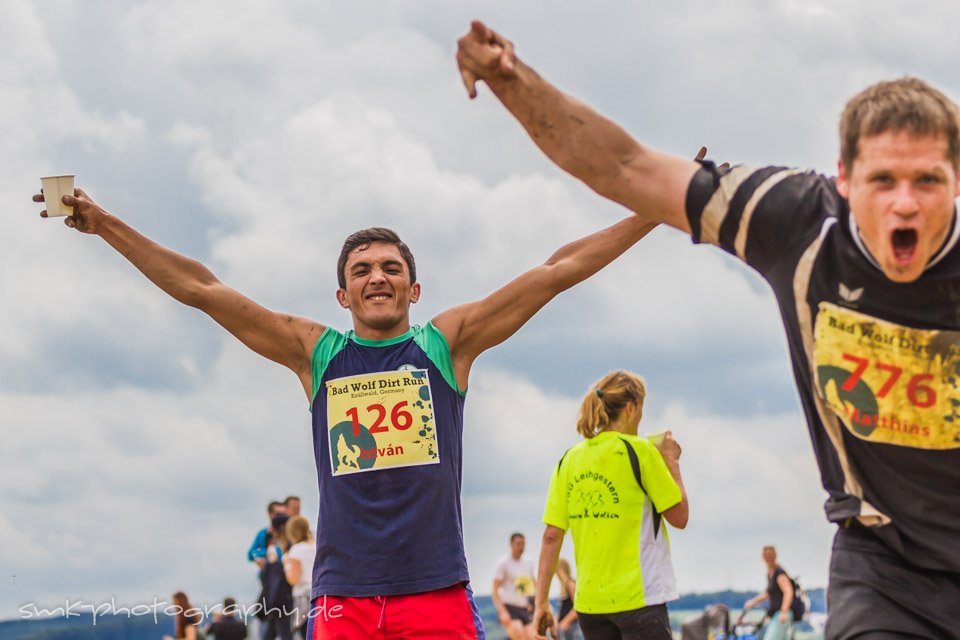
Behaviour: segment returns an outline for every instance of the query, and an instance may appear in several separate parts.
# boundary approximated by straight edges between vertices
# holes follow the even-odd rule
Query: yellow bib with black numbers
[[[415,369],[357,375],[331,380],[326,383],[328,436],[333,476],[398,467],[439,463],[436,428],[432,411],[432,400],[427,370]]]
[[[817,390],[851,433],[864,440],[916,448],[938,450],[960,448],[960,332],[916,329],[898,325],[828,303],[821,303],[816,317],[814,354]]]

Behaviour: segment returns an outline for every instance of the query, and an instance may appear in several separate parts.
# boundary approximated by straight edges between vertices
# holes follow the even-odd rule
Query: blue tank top
[[[424,327],[415,326],[401,336],[384,341],[369,341],[327,328],[314,347],[312,420],[320,506],[317,528],[317,552],[313,575],[313,596],[328,595],[359,597],[416,593],[438,589],[469,580],[463,542],[460,498],[464,393],[457,388],[448,343],[431,322]]]

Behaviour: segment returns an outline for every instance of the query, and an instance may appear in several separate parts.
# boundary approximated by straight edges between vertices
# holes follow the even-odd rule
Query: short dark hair
[[[274,500],[269,503],[267,509],[268,514],[272,514],[273,510],[278,507],[285,507],[284,503]]]
[[[301,501],[300,497],[295,495],[292,495],[288,496],[284,499],[283,504],[286,505],[290,503],[291,501],[295,500],[299,502]]]
[[[511,544],[516,538],[525,538],[524,534],[520,532],[515,532],[510,535],[510,540]]]
[[[840,149],[841,161],[849,174],[859,153],[859,143],[861,138],[880,134],[888,131],[897,132],[903,131],[915,136],[945,136],[948,145],[947,158],[956,170],[960,170],[960,116],[957,105],[944,94],[923,80],[908,76],[896,80],[877,83],[863,90],[848,101],[841,116],[840,125]]]
[[[346,289],[346,280],[345,267],[350,253],[359,247],[363,247],[375,242],[391,244],[397,247],[409,270],[411,284],[416,283],[416,267],[412,252],[396,233],[390,229],[381,227],[374,227],[355,232],[349,235],[343,244],[337,265],[338,284],[341,289]]]

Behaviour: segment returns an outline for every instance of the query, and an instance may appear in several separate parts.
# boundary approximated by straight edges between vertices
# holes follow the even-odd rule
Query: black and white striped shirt
[[[837,522],[856,517],[909,562],[924,568],[960,572],[960,252],[956,219],[945,243],[916,282],[898,284],[886,278],[860,240],[848,203],[837,191],[833,179],[815,173],[777,167],[756,168],[740,166],[722,172],[706,161],[690,183],[685,204],[694,242],[716,244],[756,269],[773,287],[785,328],[796,382],[828,500],[825,506],[828,519]]]

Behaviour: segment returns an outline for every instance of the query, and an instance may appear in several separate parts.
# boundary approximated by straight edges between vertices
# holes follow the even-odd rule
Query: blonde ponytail
[[[577,420],[577,431],[585,438],[592,438],[609,427],[619,416],[628,403],[634,403],[641,412],[646,393],[645,384],[641,377],[629,371],[621,370],[609,373],[591,387],[582,401]]]

